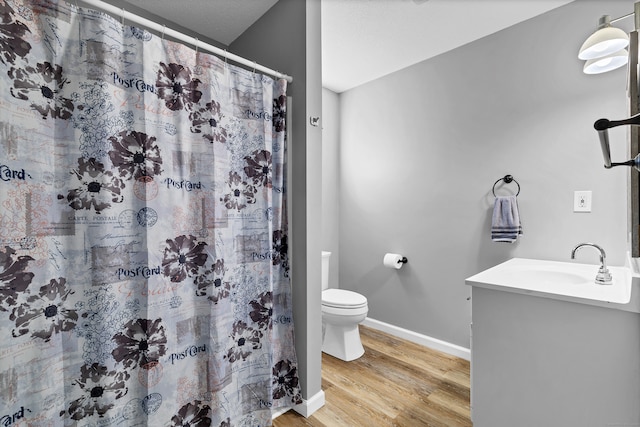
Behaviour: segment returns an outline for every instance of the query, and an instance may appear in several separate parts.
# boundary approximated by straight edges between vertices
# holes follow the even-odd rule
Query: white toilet
[[[322,317],[324,333],[322,347],[322,351],[330,355],[345,361],[349,361],[359,358],[365,353],[360,338],[358,324],[364,321],[368,312],[367,298],[360,294],[352,291],[335,288],[329,288],[328,280],[330,252],[322,251]]]

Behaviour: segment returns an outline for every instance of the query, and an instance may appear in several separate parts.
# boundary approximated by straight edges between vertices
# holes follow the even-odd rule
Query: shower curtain
[[[286,82],[237,68],[216,57],[134,27],[104,13],[56,0],[0,0],[0,361],[0,426],[271,426],[272,411],[301,402],[293,340],[285,182],[285,138]]]

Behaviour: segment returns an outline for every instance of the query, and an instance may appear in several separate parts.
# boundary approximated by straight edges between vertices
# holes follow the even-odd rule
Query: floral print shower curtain
[[[270,426],[272,411],[301,402],[294,346],[287,238],[285,143],[286,82],[237,68],[216,57],[134,27],[104,13],[56,0],[0,0],[0,361],[0,426]]]

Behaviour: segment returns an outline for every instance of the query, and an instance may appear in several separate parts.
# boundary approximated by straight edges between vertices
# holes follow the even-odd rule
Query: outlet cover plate
[[[592,206],[592,191],[574,191],[574,212],[591,212]]]

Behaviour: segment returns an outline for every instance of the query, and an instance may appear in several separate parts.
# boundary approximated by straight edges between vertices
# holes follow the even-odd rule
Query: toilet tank
[[[326,251],[322,251],[322,259],[321,272],[322,290],[329,289],[329,263],[331,252]]]

